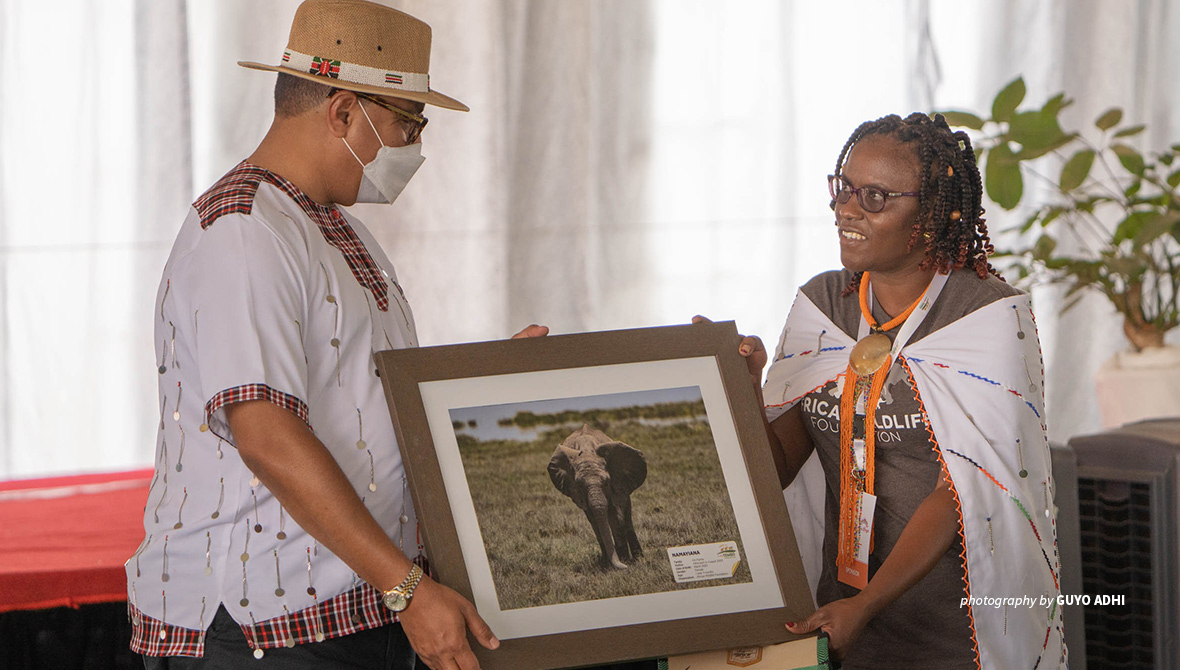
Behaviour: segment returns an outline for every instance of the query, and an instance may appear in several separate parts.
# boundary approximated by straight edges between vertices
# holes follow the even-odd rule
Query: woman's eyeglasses
[[[829,193],[832,199],[831,207],[834,209],[836,203],[844,204],[848,202],[854,193],[857,197],[860,206],[865,212],[874,213],[882,211],[889,197],[918,196],[919,192],[887,192],[872,186],[863,186],[859,188],[853,188],[849,182],[841,175],[828,175]]]

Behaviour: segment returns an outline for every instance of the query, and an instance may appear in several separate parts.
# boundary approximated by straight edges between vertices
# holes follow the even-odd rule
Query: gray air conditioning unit
[[[1082,593],[1062,595],[1083,597],[1085,650],[1070,649],[1071,658],[1084,656],[1089,668],[1180,670],[1180,418],[1142,421],[1096,434],[1074,437],[1067,444],[1076,454],[1078,514],[1082,575]]]

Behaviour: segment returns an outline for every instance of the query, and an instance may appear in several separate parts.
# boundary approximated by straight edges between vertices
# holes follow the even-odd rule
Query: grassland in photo
[[[456,438],[491,568],[500,607],[505,610],[746,582],[752,581],[699,389],[696,400],[539,413],[520,405],[505,421],[528,425],[527,439],[473,437],[474,419],[456,421]],[[623,570],[602,568],[600,547],[584,512],[552,485],[546,468],[556,445],[584,423],[642,451],[649,467],[646,482],[632,493],[633,521],[644,555]],[[732,578],[678,584],[674,580],[667,547],[736,541],[742,561]]]

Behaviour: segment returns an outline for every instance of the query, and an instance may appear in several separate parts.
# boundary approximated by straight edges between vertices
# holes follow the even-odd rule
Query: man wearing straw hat
[[[145,510],[145,540],[126,565],[134,650],[144,655],[146,667],[239,668],[261,658],[272,667],[414,667],[415,651],[435,670],[479,668],[466,636],[491,649],[499,644],[471,603],[423,574],[422,546],[381,384],[371,356],[376,350],[417,345],[413,318],[392,266],[365,226],[339,207],[361,202],[393,202],[422,161],[420,142],[426,104],[467,112],[466,105],[429,88],[430,28],[402,12],[361,0],[307,0],[298,8],[280,65],[239,63],[246,67],[277,72],[274,123],[256,151],[196,200],[177,237],[162,276],[154,312],[161,409],[155,476]],[[517,336],[544,335],[547,329],[531,325]]]

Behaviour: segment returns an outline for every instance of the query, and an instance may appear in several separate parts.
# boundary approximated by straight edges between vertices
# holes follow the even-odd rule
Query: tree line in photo
[[[660,403],[604,409],[568,410],[555,413],[539,414],[529,411],[519,411],[513,417],[500,419],[497,423],[502,427],[515,426],[524,430],[540,426],[559,426],[567,424],[584,423],[594,426],[602,426],[614,422],[641,419],[655,420],[664,419],[680,419],[707,418],[703,399],[695,401]],[[459,430],[476,428],[478,424],[475,420],[453,422],[454,429]]]

